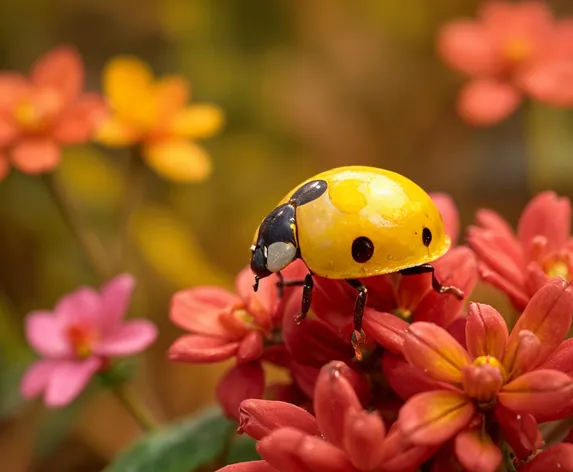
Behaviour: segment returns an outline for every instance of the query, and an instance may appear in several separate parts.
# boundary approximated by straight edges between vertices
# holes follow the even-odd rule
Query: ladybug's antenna
[[[256,275],[255,278],[255,282],[253,286],[254,293],[258,291],[260,276]]]

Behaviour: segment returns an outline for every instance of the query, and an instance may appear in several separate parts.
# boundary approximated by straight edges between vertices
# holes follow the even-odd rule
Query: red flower
[[[228,416],[237,417],[240,402],[247,398],[261,398],[264,388],[264,375],[260,362],[268,345],[270,351],[277,343],[274,337],[282,317],[276,284],[278,279],[275,275],[261,281],[259,290],[255,293],[252,288],[253,278],[250,268],[245,268],[236,277],[236,293],[217,287],[203,286],[180,291],[173,295],[171,304],[170,317],[173,323],[192,333],[180,337],[173,343],[168,352],[169,360],[193,363],[205,363],[216,362],[235,357],[238,365],[231,369],[220,382],[217,391],[217,396]],[[275,352],[275,360],[280,356]]]
[[[550,471],[569,472],[573,472],[573,444],[567,444],[563,443],[551,447],[537,455],[536,457],[519,470],[523,472],[546,472]]]
[[[517,309],[522,310],[527,304],[532,295],[552,277],[561,276],[569,280],[573,279],[573,242],[570,238],[571,226],[571,204],[568,198],[561,198],[552,192],[542,192],[529,202],[521,215],[515,235],[508,223],[492,210],[481,209],[477,214],[477,226],[470,227],[468,231],[468,243],[479,258],[479,272],[482,279],[505,292]]]
[[[32,68],[29,79],[15,73],[0,74],[0,179],[4,178],[9,171],[11,165],[26,173],[33,174],[50,171],[58,165],[61,157],[60,146],[86,142],[91,138],[105,111],[103,99],[98,94],[82,94],[84,83],[84,69],[81,58],[73,48],[63,46],[51,51],[39,59]]]
[[[491,125],[509,116],[518,106],[523,94],[540,101],[557,106],[573,107],[573,89],[570,84],[573,79],[573,20],[556,21],[549,7],[538,1],[525,1],[517,4],[503,1],[489,1],[479,9],[477,20],[456,20],[445,26],[438,36],[438,50],[445,63],[473,78],[460,93],[458,104],[459,114],[468,122],[477,125]]]
[[[573,305],[573,291],[564,279],[555,279],[542,288],[531,300],[509,336],[504,319],[491,306],[471,303],[466,328],[467,351],[442,328],[430,323],[421,322],[412,324],[405,336],[403,351],[408,363],[433,382],[429,391],[417,394],[410,398],[400,411],[398,422],[405,437],[415,445],[438,446],[455,437],[454,447],[458,460],[467,470],[494,471],[501,461],[501,454],[490,437],[497,434],[494,424],[499,425],[505,437],[521,460],[526,459],[538,443],[536,428],[524,424],[535,425],[534,416],[559,411],[573,400],[573,378],[563,372],[539,367],[557,348],[569,330]],[[525,439],[529,447],[524,447],[523,433],[526,429],[530,432]]]
[[[288,403],[259,400],[248,400],[242,403],[239,432],[244,432],[258,440],[257,449],[265,461],[261,461],[227,466],[220,471],[234,471],[327,472],[356,472],[360,471],[383,472],[414,470],[434,453],[434,448],[411,446],[404,442],[399,430],[393,427],[386,435],[386,428],[378,413],[364,410],[355,391],[365,381],[343,363],[334,361],[323,367],[317,382],[314,402],[315,418],[304,410]]]

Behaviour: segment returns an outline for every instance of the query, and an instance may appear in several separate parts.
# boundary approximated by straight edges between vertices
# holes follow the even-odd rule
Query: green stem
[[[118,384],[111,387],[112,390],[116,397],[144,431],[150,432],[157,429],[155,422],[145,407],[140,403],[138,399],[129,389],[126,384]]]
[[[124,269],[127,262],[129,242],[129,228],[131,217],[137,206],[140,200],[143,174],[144,167],[142,162],[141,149],[139,145],[134,145],[131,149],[124,172],[124,192],[118,208],[119,233],[118,242],[117,262],[120,270]]]
[[[114,274],[108,255],[101,241],[88,224],[82,212],[75,201],[68,195],[66,190],[55,173],[42,175],[42,179],[59,211],[65,223],[71,231],[98,277],[103,281],[111,278]]]
[[[573,417],[569,417],[559,422],[553,427],[547,431],[547,433],[544,438],[546,444],[551,445],[562,439],[573,426]]]
[[[516,469],[513,462],[512,453],[511,449],[507,442],[504,440],[501,448],[503,457],[503,461],[504,467],[507,472],[516,472]]]

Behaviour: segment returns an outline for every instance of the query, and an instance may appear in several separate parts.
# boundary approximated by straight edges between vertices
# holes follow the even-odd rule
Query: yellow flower
[[[113,147],[122,147],[141,144],[143,160],[160,175],[173,180],[185,182],[205,180],[211,173],[211,162],[205,150],[194,142],[212,136],[221,128],[223,121],[222,111],[216,106],[208,104],[187,105],[190,93],[189,83],[181,76],[167,76],[157,79],[147,64],[134,57],[117,57],[108,62],[104,70],[103,85],[111,110],[110,116],[99,128],[96,139],[103,144]]]

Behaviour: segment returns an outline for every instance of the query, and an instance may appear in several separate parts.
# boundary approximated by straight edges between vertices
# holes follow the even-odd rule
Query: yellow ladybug
[[[446,253],[451,243],[445,232],[441,216],[430,196],[416,184],[402,175],[383,169],[361,166],[349,166],[332,169],[315,176],[293,189],[262,222],[258,229],[254,243],[251,248],[251,268],[255,275],[255,292],[260,279],[275,273],[279,275],[282,285],[304,285],[300,319],[304,318],[310,309],[313,285],[313,275],[334,279],[343,279],[358,291],[354,312],[355,329],[352,338],[352,343],[359,357],[364,334],[361,328],[363,313],[367,297],[367,288],[357,279],[397,272],[408,275],[432,272],[432,287],[441,293],[450,292],[463,299],[462,291],[454,287],[443,286],[436,280],[433,267],[429,263]],[[301,258],[310,271],[303,281],[283,281],[280,272],[297,258]]]

